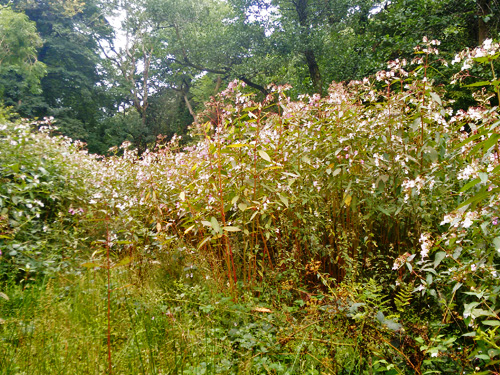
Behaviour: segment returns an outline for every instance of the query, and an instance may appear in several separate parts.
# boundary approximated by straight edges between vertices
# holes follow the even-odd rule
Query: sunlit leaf
[[[221,233],[221,229],[219,224],[216,218],[215,217],[211,217],[211,225],[215,232],[220,233]]]
[[[491,84],[490,81],[480,81],[470,84],[462,86],[464,87],[472,87],[487,86]]]
[[[207,237],[202,241],[200,243],[197,247],[198,250],[202,248],[204,244],[211,240],[212,237],[210,236],[208,237]]]
[[[272,313],[272,310],[269,309],[264,307],[256,307],[251,310],[251,311],[255,312],[266,313]]]
[[[133,260],[133,257],[129,256],[125,256],[127,257],[122,258],[119,262],[112,267],[113,268],[114,268],[130,264]]]
[[[442,105],[442,102],[440,96],[433,92],[431,92],[429,93],[431,97],[434,101],[440,105]]]
[[[258,150],[258,153],[261,158],[269,162],[271,162],[271,159],[269,155],[263,150]]]
[[[486,320],[481,323],[489,326],[500,326],[500,320]]]
[[[236,232],[241,231],[241,229],[237,227],[233,226],[225,226],[221,228],[224,230],[230,232]]]
[[[249,145],[247,144],[230,144],[232,145],[228,145],[227,147],[234,148],[249,147]]]
[[[193,224],[184,231],[184,234],[186,234],[192,230],[195,226],[195,224]]]
[[[279,194],[279,197],[283,204],[288,208],[289,206],[289,202],[287,197],[282,195],[283,194]]]
[[[475,180],[470,181],[459,190],[459,192],[464,192],[468,190],[478,184],[482,180],[479,178],[473,179]]]
[[[101,264],[93,262],[87,262],[80,265],[83,267],[88,268],[102,267],[101,266]]]

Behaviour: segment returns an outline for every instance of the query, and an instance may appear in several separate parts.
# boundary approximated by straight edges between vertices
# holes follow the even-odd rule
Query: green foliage
[[[66,371],[60,352],[75,360],[74,368],[88,368],[101,373],[110,365],[118,372],[133,368],[144,372],[213,373],[383,373],[398,374],[498,372],[498,331],[499,167],[498,148],[500,118],[494,95],[498,95],[496,72],[500,44],[487,40],[480,49],[467,50],[454,58],[461,63],[456,79],[468,78],[468,70],[486,73],[471,89],[478,88],[475,107],[457,111],[447,102],[445,88],[434,83],[441,69],[452,69],[436,58],[438,41],[423,39],[411,64],[402,60],[389,62],[388,69],[361,81],[330,85],[327,97],[305,95],[293,101],[284,86],[270,86],[271,94],[260,100],[246,90],[245,84],[235,81],[208,103],[191,130],[192,144],[181,146],[179,136],[139,155],[126,141],[108,157],[90,157],[66,139],[30,132],[26,125],[3,125],[1,139],[2,257],[3,275],[12,276],[14,267],[24,269],[25,292],[14,283],[1,287],[10,300],[0,300],[0,315],[8,329],[0,328],[2,359],[11,371],[25,371],[34,347],[40,355],[40,371]],[[63,278],[46,279],[47,284],[27,283],[33,267],[50,275],[64,267]],[[71,335],[54,324],[60,315],[81,333],[88,325],[89,335]],[[130,109],[112,120],[122,123],[143,124],[139,113]],[[72,354],[94,340],[94,352],[83,358]],[[130,135],[117,132],[109,135],[123,141]],[[69,256],[80,262],[80,266],[70,267]],[[37,329],[45,319],[49,330]]]
[[[61,138],[50,138],[47,133],[51,130],[50,119],[40,122],[30,123],[3,123],[0,127],[0,142],[1,146],[0,161],[0,250],[0,275],[2,279],[22,277],[28,279],[42,272],[53,272],[67,267],[67,256],[78,251],[78,245],[72,242],[72,234],[79,230],[71,227],[77,222],[70,216],[83,214],[81,203],[84,195],[79,165],[77,148],[69,140]],[[37,126],[45,128],[44,132],[38,134],[35,130]],[[61,243],[61,236],[66,238]]]
[[[412,297],[412,293],[414,289],[414,288],[413,284],[409,283],[410,284],[405,284],[401,285],[398,291],[394,300],[397,310],[401,312],[405,311],[405,306],[411,305],[410,304]]]
[[[40,90],[34,93],[30,92],[26,89],[26,80],[18,74],[1,75],[0,85],[4,87],[1,97],[5,104],[11,106],[23,117],[40,118],[51,116],[58,120],[58,127],[62,133],[75,139],[86,141],[103,115],[103,109],[112,110],[114,105],[103,86],[103,71],[97,70],[102,61],[96,40],[110,37],[111,31],[97,2],[89,1],[82,3],[78,1],[64,1],[28,2],[20,0],[7,2],[16,12],[22,12],[27,24],[23,29],[25,34],[33,32],[36,39],[36,47],[26,43],[26,50],[30,45],[32,50],[31,63],[36,65],[28,67],[31,75],[38,77]],[[7,42],[14,47],[15,43]]]
[[[40,80],[46,73],[46,69],[45,65],[37,59],[38,54],[37,50],[42,46],[42,41],[37,31],[35,23],[31,21],[25,14],[15,12],[9,8],[1,6],[0,9],[0,76],[3,81],[6,76],[13,75],[20,78],[21,82],[20,86],[26,94],[30,91],[36,93],[40,91]],[[0,86],[0,97],[3,97],[5,90],[9,88],[3,83]]]

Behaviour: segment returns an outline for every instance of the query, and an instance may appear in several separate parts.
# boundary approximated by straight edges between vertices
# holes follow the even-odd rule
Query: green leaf
[[[233,226],[224,226],[222,229],[229,232],[236,232],[241,231],[241,229],[237,227]]]
[[[484,324],[490,326],[500,326],[500,321],[498,320],[486,320],[482,322]]]
[[[494,133],[487,139],[475,145],[471,151],[468,154],[473,155],[482,147],[484,152],[485,152],[494,145],[495,145],[499,138],[500,138],[500,134]]]
[[[484,354],[476,354],[475,357],[479,359],[488,360],[491,358],[488,355]]]
[[[238,207],[241,211],[245,211],[248,207],[247,204],[243,203],[239,203],[238,206]]]
[[[90,268],[101,267],[101,264],[93,262],[87,262],[80,265],[83,267]]]
[[[432,99],[437,103],[442,106],[442,102],[440,97],[435,93],[433,92],[431,92],[429,93]]]
[[[377,209],[388,216],[391,216],[391,213],[387,210],[381,206],[378,206]]]
[[[485,316],[495,317],[495,314],[490,311],[482,309],[473,309],[471,313],[476,317]]]
[[[269,162],[271,162],[271,159],[269,155],[263,150],[258,150],[258,153],[261,158]]]
[[[386,318],[383,323],[386,327],[393,331],[397,331],[401,330],[402,326],[401,324],[393,321],[394,320],[388,319]]]
[[[487,182],[488,180],[488,173],[482,172],[480,172],[479,175],[479,177],[481,181],[483,184]]]
[[[500,137],[500,134],[496,133],[494,133],[486,140],[479,144],[483,146],[483,151],[486,152],[497,143]]]
[[[410,272],[413,272],[413,270],[412,266],[410,262],[407,262],[405,263]]]
[[[211,217],[211,226],[215,231],[217,233],[222,233],[220,226],[216,218],[215,217]]]
[[[476,336],[476,332],[468,332],[470,333],[463,334],[462,337],[474,337]]]
[[[473,60],[480,63],[486,63],[495,60],[500,57],[500,53],[498,53],[494,55],[481,56],[479,57],[474,57]],[[488,22],[488,21],[485,16],[484,21],[484,22]]]
[[[492,83],[489,81],[480,81],[470,84],[462,86],[464,87],[475,87],[484,86],[488,86]]]
[[[464,202],[460,204],[457,208],[460,208],[470,204],[474,204],[474,205],[478,203],[490,195],[491,195],[490,192],[481,192],[468,199]]]
[[[114,268],[130,264],[133,260],[133,257],[129,256],[127,256],[122,259],[116,264],[111,268]]]
[[[454,288],[453,286],[452,294],[456,292],[463,284],[459,282],[456,284],[455,284]]]
[[[432,147],[428,146],[427,148],[426,146],[426,152],[428,155],[432,163],[438,160],[438,156],[439,156],[437,151]]]
[[[494,245],[496,250],[499,251],[500,251],[500,236],[497,237],[493,239],[493,243]]]
[[[455,150],[459,149],[466,144],[467,144],[477,139],[482,138],[480,137],[486,133],[487,132],[483,132],[483,134],[479,133],[469,137],[462,142],[458,144],[455,148]]]
[[[468,190],[479,183],[482,180],[479,178],[477,178],[469,182],[460,189],[459,192],[464,192]]]
[[[289,203],[288,198],[280,194],[279,193],[279,197],[280,199],[287,208],[289,207]]]
[[[207,237],[202,241],[200,243],[197,247],[198,251],[202,246],[203,248],[203,246],[207,241],[211,240],[211,238],[213,237],[209,236]]]
[[[437,267],[446,256],[446,252],[441,251],[441,252],[436,253],[434,261],[434,268],[438,268]]]
[[[416,117],[418,118],[415,118],[411,126],[411,128],[413,131],[417,131],[421,125],[422,121],[421,117]]]

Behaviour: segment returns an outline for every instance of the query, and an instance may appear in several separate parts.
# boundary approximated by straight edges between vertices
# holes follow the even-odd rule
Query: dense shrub
[[[30,123],[25,120],[17,123],[3,121],[0,127],[0,250],[2,254],[0,260],[0,274],[2,278],[17,277],[22,270],[22,277],[29,277],[40,271],[44,272],[57,270],[65,266],[64,260],[74,255],[78,245],[72,243],[72,231],[78,231],[73,216],[80,215],[84,212],[85,190],[83,183],[83,153],[79,153],[77,144],[72,143],[69,139],[49,136],[51,129],[50,118],[43,121]]]

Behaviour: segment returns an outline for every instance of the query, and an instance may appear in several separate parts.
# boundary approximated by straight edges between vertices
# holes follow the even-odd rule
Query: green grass
[[[11,300],[1,303],[0,312],[5,322],[0,329],[0,366],[3,374],[101,374],[106,372],[108,367],[107,326],[107,297],[105,276],[102,271],[89,271],[81,276],[60,277],[44,280],[40,285],[29,285],[23,290],[21,286],[12,286],[6,291]],[[118,271],[113,276],[115,284],[111,297],[111,332],[110,336],[113,373],[140,374],[181,373],[194,357],[207,357],[208,342],[202,333],[208,329],[201,320],[197,323],[187,316],[183,316],[163,303],[161,291],[146,285],[130,284],[130,271]]]
[[[239,302],[218,292],[216,283],[198,270],[193,277],[188,277],[167,262],[149,268],[149,272],[139,272],[132,267],[123,267],[111,270],[112,288],[110,310],[112,373],[117,374],[316,374],[367,373],[360,365],[364,346],[373,345],[363,340],[363,328],[358,325],[355,330],[347,321],[337,319],[319,304],[309,301],[301,307],[298,301],[289,305],[275,306],[269,303],[269,295],[262,294],[259,298],[249,291],[240,290]],[[5,291],[10,299],[0,301],[0,315],[5,321],[0,327],[0,374],[103,374],[108,372],[107,299],[107,283],[105,270],[86,270],[82,273],[48,278],[32,284],[8,286]],[[256,307],[268,307],[272,313],[256,311]]]

